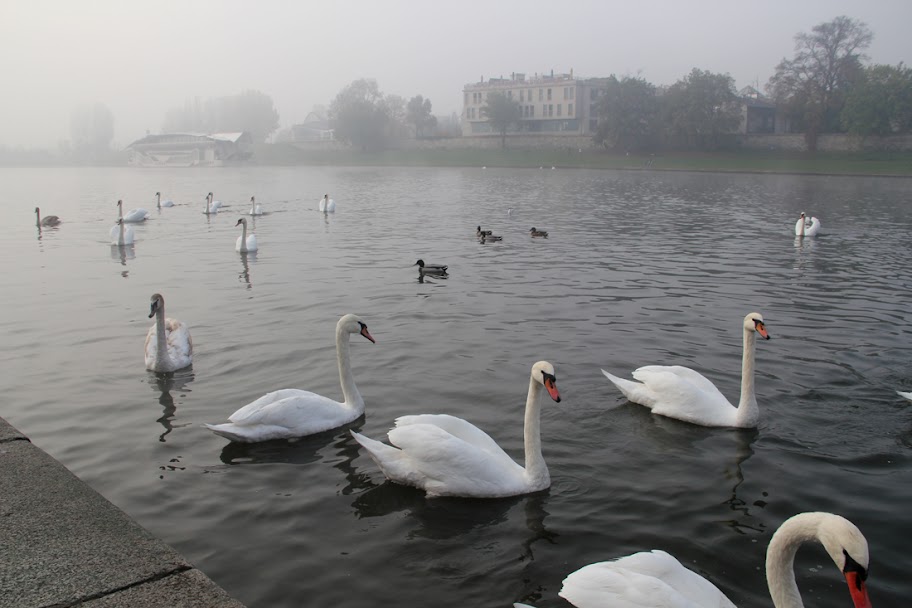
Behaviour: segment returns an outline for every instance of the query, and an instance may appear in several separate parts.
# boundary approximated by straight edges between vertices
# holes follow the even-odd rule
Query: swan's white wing
[[[250,234],[247,238],[247,249],[250,251],[257,251],[258,247],[256,236],[255,234]]]
[[[648,387],[656,401],[650,406],[655,413],[699,424],[715,426],[725,426],[733,424],[737,410],[708,379],[692,369],[680,366],[646,366],[633,371],[633,377]]]
[[[237,427],[279,427],[289,430],[284,436],[302,436],[320,432],[343,425],[357,418],[361,411],[312,392],[296,389],[284,389],[271,392],[238,410],[228,418]]]
[[[897,394],[911,401],[912,401],[912,392],[905,392],[897,391]]]
[[[395,421],[395,427],[401,427],[419,424],[428,424],[436,426],[450,434],[490,454],[496,458],[505,459],[506,462],[513,463],[513,461],[489,435],[474,425],[463,419],[453,416],[444,414],[436,415],[426,414],[422,415],[411,415],[399,417]]]
[[[171,360],[175,365],[175,370],[190,365],[192,361],[192,341],[188,327],[183,323],[174,319],[166,318],[165,321],[166,341],[168,346],[168,353]]]
[[[155,362],[157,351],[157,345],[155,337],[156,331],[156,327],[153,323],[147,334],[144,345],[144,355],[146,367],[147,369],[151,369]]]
[[[733,603],[710,582],[683,566],[673,557],[663,551],[642,552],[613,561],[590,564],[565,577],[560,595],[579,608],[713,608],[735,608]]]

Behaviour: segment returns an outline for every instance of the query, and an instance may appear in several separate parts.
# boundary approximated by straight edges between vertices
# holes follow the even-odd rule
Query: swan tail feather
[[[202,424],[208,429],[220,436],[234,442],[243,443],[252,443],[274,439],[288,438],[293,436],[289,434],[288,429],[281,427],[266,427],[258,425],[247,427],[230,423],[216,425]]]
[[[650,399],[647,393],[648,389],[644,384],[624,379],[613,375],[602,369],[602,373],[620,390],[629,401],[643,405],[651,409],[655,399]]]
[[[391,480],[403,483],[410,483],[406,481],[407,467],[403,467],[404,453],[399,449],[394,447],[364,436],[352,430],[351,434],[360,445],[365,448],[372,459],[377,464],[384,476]]]

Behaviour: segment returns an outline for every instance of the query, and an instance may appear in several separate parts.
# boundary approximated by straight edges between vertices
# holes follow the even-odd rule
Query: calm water
[[[785,518],[800,511],[827,510],[846,515],[864,531],[872,550],[870,593],[874,606],[905,606],[912,593],[906,550],[912,531],[912,410],[893,390],[912,390],[912,316],[908,315],[912,180],[525,170],[345,168],[252,168],[217,170],[59,169],[1,170],[6,227],[3,240],[1,415],[250,607],[507,606],[520,599],[544,608],[568,605],[557,596],[563,576],[585,564],[652,548],[664,548],[720,586],[740,607],[769,606],[762,565],[769,536]],[[546,493],[506,500],[425,499],[422,493],[387,483],[344,429],[292,442],[236,446],[202,428],[270,390],[294,386],[340,398],[333,342],[335,322],[348,311],[363,316],[378,344],[352,337],[352,361],[368,412],[352,428],[381,439],[397,415],[452,412],[487,430],[513,456],[522,459],[522,416],[530,365],[541,358],[554,363],[563,402],[543,407],[542,435],[553,484]],[[764,421],[756,432],[706,429],[656,417],[623,399],[598,370],[602,367],[624,376],[640,364],[681,363],[702,370],[734,401],[739,393],[742,317],[753,309],[763,313],[773,340],[757,344],[757,392]],[[150,294],[164,294],[167,313],[189,324],[196,348],[192,370],[160,377],[143,369]],[[808,606],[849,606],[845,583],[821,548],[804,548],[795,567]],[[107,244],[117,198],[153,213],[126,252]],[[234,251],[235,223],[253,194],[270,214],[254,221],[261,252],[246,259]],[[821,218],[825,234],[799,243],[791,231],[801,209]],[[419,282],[413,263],[417,258],[450,264],[450,279]],[[36,233],[34,205],[63,218],[60,229]],[[202,216],[203,197],[208,190],[231,207],[215,217]],[[503,243],[480,245],[473,237],[477,223],[504,235]],[[316,211],[317,200],[328,191],[339,209],[327,218]],[[155,211],[154,191],[182,205]],[[532,241],[526,233],[531,225],[551,232],[551,239]]]

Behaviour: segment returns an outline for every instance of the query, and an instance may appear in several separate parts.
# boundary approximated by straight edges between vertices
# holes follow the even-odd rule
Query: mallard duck
[[[481,230],[480,224],[478,227],[477,225],[476,235],[477,237],[481,237],[485,235],[492,235],[494,231],[488,230]]]
[[[483,244],[487,242],[498,242],[503,240],[502,236],[490,234],[482,234],[479,238],[479,242]]]
[[[542,237],[547,238],[548,236],[548,232],[546,231],[538,230],[534,227],[532,227],[529,232],[532,237]]]
[[[446,274],[448,266],[447,265],[431,264],[426,264],[422,259],[418,259],[414,265],[419,266],[419,272],[426,274]]]

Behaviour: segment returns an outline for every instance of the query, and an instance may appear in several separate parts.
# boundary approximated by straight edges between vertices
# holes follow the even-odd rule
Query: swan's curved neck
[[[550,480],[549,473],[541,451],[540,420],[540,398],[543,385],[530,376],[530,380],[525,410],[524,429],[525,463],[525,474],[528,481],[538,487],[547,486]]]
[[[157,201],[157,208],[161,209],[160,193],[156,193]]]
[[[41,223],[40,212],[36,207],[36,224],[40,229]]]
[[[242,222],[242,230],[241,245],[240,252],[248,252],[247,245],[247,226],[246,222]]]
[[[341,327],[337,326],[336,331],[336,342],[337,360],[341,386],[344,398],[344,405],[345,405],[359,412],[364,412],[364,404],[363,399],[355,383],[351,367],[350,356],[349,332],[345,330]]]
[[[741,383],[741,394],[736,416],[737,426],[746,427],[756,426],[759,421],[759,408],[756,401],[754,383],[755,332],[745,326],[743,340],[742,374]]]
[[[161,302],[156,311],[156,344],[157,348],[156,355],[156,369],[166,369],[170,364],[170,360],[168,352],[165,328],[165,315],[163,302]]]
[[[786,520],[773,536],[768,547],[766,562],[766,572],[769,590],[775,608],[804,608],[794,575],[794,560],[798,547],[806,541],[819,539],[820,527],[826,514],[820,513],[803,513]]]

